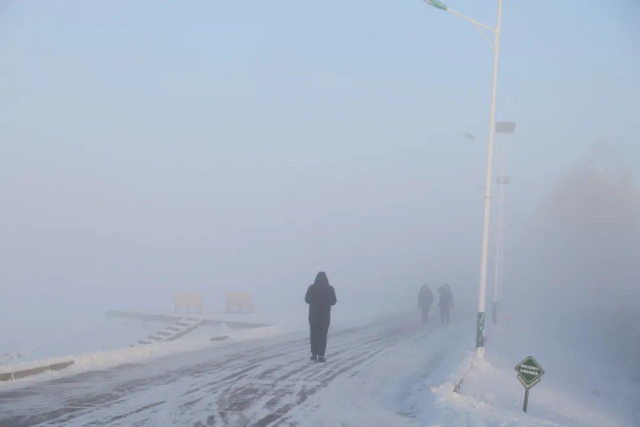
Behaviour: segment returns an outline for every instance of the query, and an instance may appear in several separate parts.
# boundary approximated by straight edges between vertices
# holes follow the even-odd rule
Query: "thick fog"
[[[0,224],[0,322],[16,332],[11,338],[24,344],[27,335],[97,316],[109,309],[171,311],[174,292],[201,292],[206,311],[223,311],[226,291],[252,291],[258,312],[285,317],[305,315],[304,292],[319,270],[325,271],[338,294],[338,319],[416,309],[419,286],[451,283],[458,313],[473,315],[477,300],[492,55],[473,28],[439,15],[419,1],[359,1],[318,3],[264,2],[235,3],[183,2],[4,2],[0,9],[1,93]],[[543,307],[571,323],[602,316],[620,323],[638,311],[640,209],[637,128],[640,60],[637,4],[623,0],[587,8],[576,0],[542,11],[538,2],[506,6],[497,120],[517,122],[516,135],[498,135],[496,149],[507,142],[508,207],[505,297],[514,308],[521,303],[534,314]],[[491,22],[493,11],[468,1],[469,13]],[[616,155],[590,149],[604,137]],[[498,207],[493,203],[492,236]]]
[[[536,213],[532,226],[521,233],[523,239],[515,250],[511,273],[505,293],[515,317],[527,332],[562,339],[562,343],[605,356],[635,362],[640,354],[638,324],[640,311],[640,185],[620,153],[607,144],[595,145],[589,156],[581,160],[561,177],[548,192]]]

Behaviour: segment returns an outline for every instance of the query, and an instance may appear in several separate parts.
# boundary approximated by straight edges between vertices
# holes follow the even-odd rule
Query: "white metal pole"
[[[499,200],[498,223],[496,245],[495,265],[494,274],[493,303],[492,311],[493,319],[493,323],[497,325],[499,298],[499,292],[501,262],[502,262],[501,257],[503,248],[502,231],[503,233],[504,189],[505,185],[504,181],[505,177],[506,141],[506,138],[503,139],[501,158],[500,192]]]
[[[503,219],[501,237],[500,277],[498,289],[498,299],[500,304],[504,304],[503,292],[504,284],[506,280],[505,279],[507,276],[506,272],[507,270],[507,258],[505,249],[506,235],[506,220],[503,216]],[[506,211],[506,192],[505,194],[504,208]]]
[[[493,146],[495,131],[495,111],[497,90],[499,55],[502,14],[502,0],[498,0],[498,13],[494,47],[494,62],[490,119],[490,127],[487,158],[484,209],[484,217],[481,258],[478,311],[477,322],[476,351],[479,357],[484,357],[484,334],[486,302],[487,259],[490,222],[492,174]]]

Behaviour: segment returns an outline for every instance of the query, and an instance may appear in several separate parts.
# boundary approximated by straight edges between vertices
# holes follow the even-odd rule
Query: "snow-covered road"
[[[450,358],[452,364],[459,363],[458,353],[466,336],[459,325],[419,325],[414,318],[396,318],[357,328],[331,333],[329,340],[328,363],[321,364],[309,361],[307,338],[292,338],[215,348],[163,358],[144,364],[128,365],[35,383],[28,386],[0,392],[0,425],[4,427],[44,425],[49,426],[280,426],[303,425],[362,425],[349,420],[365,420],[370,417],[395,419],[398,425],[413,425],[411,400],[417,390],[424,387],[431,372],[436,372],[443,359]]]

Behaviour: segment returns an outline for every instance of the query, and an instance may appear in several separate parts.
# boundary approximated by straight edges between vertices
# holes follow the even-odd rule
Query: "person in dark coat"
[[[325,354],[327,343],[327,337],[330,323],[331,307],[337,303],[337,300],[334,288],[330,285],[327,276],[325,272],[319,272],[313,284],[308,289],[305,298],[306,303],[309,304],[310,339],[311,345],[312,360],[321,362],[325,362]]]
[[[453,309],[453,298],[450,286],[447,283],[438,289],[439,297],[439,304],[441,319],[441,323],[444,323],[446,318],[446,323],[450,323],[450,310]]]
[[[423,324],[428,322],[428,315],[432,304],[434,299],[434,294],[429,288],[428,284],[424,284],[421,289],[418,298],[418,306],[421,310]]]

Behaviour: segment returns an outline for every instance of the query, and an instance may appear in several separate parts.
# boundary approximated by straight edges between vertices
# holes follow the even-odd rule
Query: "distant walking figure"
[[[325,354],[327,343],[327,336],[330,323],[331,307],[337,303],[337,300],[334,288],[330,285],[327,276],[325,272],[319,272],[316,277],[315,281],[308,289],[305,298],[306,303],[309,304],[310,339],[311,345],[312,360],[316,360],[320,362],[325,362]]]
[[[449,285],[445,284],[438,289],[439,297],[439,304],[441,319],[441,323],[445,323],[446,318],[446,323],[450,323],[450,309],[453,309],[453,298],[451,290]]]
[[[428,315],[432,304],[434,299],[434,294],[429,288],[428,284],[424,284],[421,289],[418,298],[418,306],[421,310],[423,324],[428,322]]]

